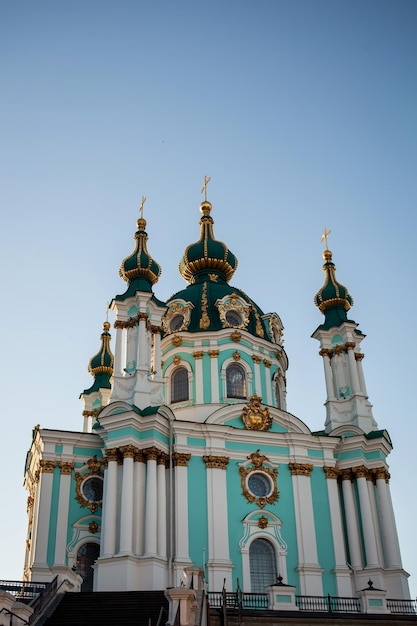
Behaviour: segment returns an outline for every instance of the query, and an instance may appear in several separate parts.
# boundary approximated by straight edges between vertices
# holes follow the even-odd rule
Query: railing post
[[[328,596],[328,612],[331,613],[332,613],[331,601],[331,597],[329,593]]]

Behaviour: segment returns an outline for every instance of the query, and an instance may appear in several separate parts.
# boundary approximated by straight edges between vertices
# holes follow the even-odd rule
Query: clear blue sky
[[[232,283],[247,292],[265,312],[276,311],[283,320],[290,367],[288,374],[288,409],[315,430],[324,427],[325,386],[318,345],[310,336],[322,319],[312,300],[323,281],[320,237],[324,226],[332,230],[329,241],[340,281],[347,285],[356,302],[350,314],[366,335],[363,362],[369,395],[379,427],[388,429],[395,446],[390,458],[391,484],[404,561],[414,597],[417,590],[415,464],[416,432],[416,358],[412,338],[416,313],[417,3],[413,0],[319,0],[105,1],[1,0],[0,9],[1,306],[1,433],[0,477],[3,503],[0,519],[0,577],[21,579],[26,526],[26,495],[22,487],[24,461],[33,425],[78,431],[82,426],[80,392],[91,384],[86,363],[97,350],[107,301],[125,288],[117,273],[121,259],[131,252],[140,198],[147,195],[145,210],[150,251],[164,270],[154,292],[163,300],[184,285],[176,267],[186,245],[197,238],[203,175],[212,176],[207,198],[212,202],[216,237],[225,241],[240,261]]]

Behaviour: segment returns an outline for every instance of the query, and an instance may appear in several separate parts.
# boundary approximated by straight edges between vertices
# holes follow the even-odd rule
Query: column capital
[[[267,359],[263,359],[263,364],[264,362],[265,367],[270,368],[272,364],[272,361],[271,361]]]
[[[225,470],[231,458],[224,456],[206,455],[202,457],[207,469],[212,468],[221,469]]]
[[[143,452],[144,451],[137,448],[136,448],[134,456],[134,461],[136,462],[140,462],[144,463],[146,462],[145,459]]]
[[[143,451],[142,451],[147,461],[154,460],[156,461],[161,453],[161,451],[156,447],[154,446],[143,449]]]
[[[290,463],[288,464],[291,474],[294,475],[299,475],[311,477],[310,476],[314,466],[312,464],[302,463]]]
[[[333,350],[327,348],[323,348],[319,351],[319,355],[323,357],[325,357],[332,358],[333,354]]]
[[[387,469],[383,466],[382,467],[374,468],[371,470],[376,480],[380,479],[384,479],[386,483],[388,483],[390,478],[390,474]]]
[[[252,361],[253,359],[254,363],[259,364],[260,364],[260,363],[262,359],[260,356],[253,354],[252,357]]]
[[[120,453],[122,454],[123,458],[134,458],[136,453],[138,449],[134,446],[131,444],[127,444],[129,445],[121,446],[119,449]]]
[[[115,447],[116,448],[110,448],[105,450],[106,457],[108,462],[113,461],[114,461],[118,462],[120,457],[119,449]]]
[[[189,453],[174,452],[172,456],[174,466],[187,467],[189,461],[191,457],[191,454]]]
[[[344,348],[345,346],[346,353],[349,350],[353,350],[355,348],[356,344],[353,342],[346,342]]]
[[[47,460],[41,459],[39,465],[40,472],[45,473],[53,473],[56,466],[57,466],[57,462],[54,460]]]
[[[159,456],[158,457],[157,461],[157,465],[162,465],[167,466],[167,465],[169,458],[168,454],[164,453],[166,452],[161,451]]]
[[[352,482],[353,478],[352,472],[351,468],[344,468],[340,470],[340,476],[342,481],[348,480]]]
[[[363,353],[355,353],[355,357],[356,361],[361,361],[365,356],[365,354]]]
[[[60,469],[60,473],[63,475],[71,475],[72,471],[74,468],[74,462],[69,462],[59,461],[58,465]]]
[[[211,350],[209,350],[208,353],[211,359],[212,358],[217,358],[219,355],[219,350],[215,349]]]
[[[365,466],[362,465],[358,466],[352,467],[352,471],[356,478],[365,478],[368,480],[372,480],[373,476],[369,469]]]
[[[337,479],[340,474],[340,469],[336,467],[330,466],[323,466],[323,470],[325,474],[327,479]]]
[[[194,358],[197,359],[202,359],[204,355],[204,351],[197,351],[193,353]]]

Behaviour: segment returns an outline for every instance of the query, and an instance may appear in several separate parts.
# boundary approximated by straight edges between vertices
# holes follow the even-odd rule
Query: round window
[[[263,473],[259,472],[254,472],[249,475],[247,483],[249,491],[256,497],[267,497],[270,493],[272,489],[271,481],[267,475]]]
[[[227,321],[229,325],[236,327],[240,326],[242,323],[242,319],[240,315],[237,311],[231,311],[233,310],[227,312],[225,316]]]
[[[94,476],[86,479],[82,485],[82,491],[84,496],[88,501],[93,502],[101,502],[103,495],[103,481],[101,478]]]
[[[184,322],[184,316],[181,314],[175,314],[172,318],[170,322],[170,328],[172,331],[176,331],[180,329],[182,326]]]

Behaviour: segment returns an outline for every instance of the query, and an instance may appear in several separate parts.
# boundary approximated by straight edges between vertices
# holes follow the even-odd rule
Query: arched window
[[[276,583],[277,577],[275,551],[273,545],[267,540],[262,538],[258,538],[251,543],[249,550],[250,569],[251,591],[254,593],[266,593],[268,586]]]
[[[189,399],[188,370],[184,367],[180,367],[175,369],[171,377],[171,403],[185,401]]]
[[[277,377],[275,380],[275,395],[276,407],[280,409],[282,408],[281,403],[281,395],[279,382]]]
[[[227,367],[226,372],[226,377],[227,397],[232,398],[247,398],[246,387],[246,376],[244,368],[240,365],[235,363],[233,363]]]
[[[92,567],[99,555],[100,549],[98,543],[85,543],[78,549],[76,560],[76,565],[77,573],[79,573],[83,579],[81,591],[85,592],[89,591],[93,591],[93,571]]]

